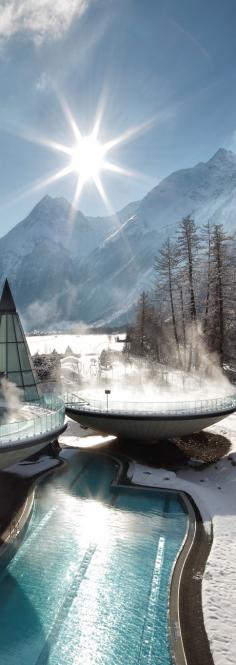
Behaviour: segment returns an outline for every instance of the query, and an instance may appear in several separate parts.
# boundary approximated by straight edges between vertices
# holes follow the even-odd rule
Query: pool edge
[[[176,665],[210,665],[214,665],[214,662],[207,633],[205,628],[202,603],[202,581],[206,564],[213,542],[213,525],[210,519],[210,534],[205,528],[201,513],[191,494],[180,490],[179,492],[189,514],[189,527],[187,536],[178,555],[175,563],[171,580],[169,603],[169,610],[171,620],[175,615],[177,602],[178,606],[178,619],[181,639],[177,642],[173,633],[174,625],[170,620],[170,628],[172,652]],[[179,654],[182,646],[182,661]],[[194,519],[194,535],[192,538],[193,523]]]
[[[2,570],[5,568],[13,557],[20,546],[27,530],[33,512],[34,504],[35,494],[39,486],[48,476],[56,474],[60,468],[66,466],[67,463],[64,461],[56,467],[49,467],[41,471],[36,476],[28,477],[29,483],[25,490],[25,495],[18,508],[14,511],[10,520],[6,527],[1,531],[0,529],[0,576]]]
[[[131,484],[127,478],[127,471],[131,458],[121,457],[107,453],[118,463],[118,469],[111,484],[112,488],[120,488],[147,491],[168,492],[177,494],[188,516],[189,522],[185,538],[173,565],[169,593],[169,607],[168,611],[169,621],[170,648],[173,665],[214,665],[212,654],[204,623],[202,604],[202,577],[211,548],[213,540],[213,526],[210,520],[211,530],[210,538],[206,532],[200,511],[192,496],[183,490],[171,488],[166,488],[147,485]],[[200,561],[198,565],[199,570],[193,576],[194,566],[190,560],[193,549],[197,547],[200,541],[201,546]],[[191,603],[192,599],[196,600],[196,594],[198,599],[197,608]],[[186,611],[186,604],[190,606],[190,612]],[[193,646],[196,640],[197,645]]]
[[[129,456],[113,454],[108,451],[99,453],[114,460],[118,465],[111,484],[111,488],[157,492],[164,492],[175,493],[180,499],[188,515],[189,521],[186,534],[173,565],[170,583],[168,616],[169,620],[170,649],[173,662],[177,665],[213,665],[213,660],[204,624],[201,598],[202,576],[212,544],[212,522],[210,539],[205,531],[201,514],[191,495],[178,489],[148,486],[128,482],[127,471],[132,460]],[[30,520],[34,503],[34,493],[41,481],[48,475],[54,475],[59,469],[51,468],[41,474],[33,480],[28,496],[7,528],[1,536],[8,533],[8,537],[0,545],[0,563],[9,548],[21,546],[19,540],[24,533]],[[204,541],[201,562],[202,569],[199,577],[193,577],[193,565],[189,562],[190,556],[196,543],[196,537],[199,523],[201,527],[197,538]],[[200,599],[200,612],[195,612],[195,595],[191,593],[193,586],[198,588],[198,595]],[[186,588],[188,597],[190,601],[190,612],[185,612]],[[201,649],[197,649],[199,644],[197,633],[200,629],[201,637]],[[193,646],[194,641],[197,641],[197,648]],[[194,597],[194,606],[191,601]],[[196,632],[196,621],[198,630]]]
[[[6,528],[0,533],[0,574],[3,572],[13,557],[20,546],[28,527],[31,517],[34,505],[35,487],[31,486],[26,497],[21,504],[18,509],[13,515],[12,518]]]
[[[176,665],[189,665],[189,661],[187,657],[184,645],[180,615],[180,591],[182,578],[184,574],[185,565],[193,545],[196,533],[196,521],[195,512],[191,503],[187,495],[183,491],[176,492],[180,498],[188,517],[188,526],[184,540],[173,565],[170,584],[169,595],[169,626],[170,646],[172,658]]]

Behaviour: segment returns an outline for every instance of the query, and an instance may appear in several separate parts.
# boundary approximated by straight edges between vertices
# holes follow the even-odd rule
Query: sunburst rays
[[[92,181],[106,206],[108,199],[101,179],[102,173],[106,171],[121,176],[145,180],[148,178],[143,174],[135,170],[129,169],[113,162],[106,157],[113,149],[118,147],[123,143],[132,139],[151,125],[150,121],[136,127],[132,127],[127,130],[115,138],[109,140],[102,144],[99,140],[99,133],[102,121],[101,113],[96,117],[92,131],[89,135],[82,136],[80,129],[66,102],[64,100],[62,107],[76,142],[72,145],[65,145],[61,143],[50,139],[42,138],[37,138],[35,142],[46,147],[55,152],[62,153],[71,160],[66,167],[55,173],[50,176],[42,182],[42,188],[63,177],[75,173],[77,176],[73,205],[78,205],[79,199],[85,185],[88,181]],[[37,190],[41,186],[37,183]]]
[[[62,156],[60,160],[60,169],[33,183],[19,191],[11,200],[17,201],[31,194],[48,188],[59,180],[75,175],[76,181],[72,205],[74,207],[78,206],[80,197],[84,188],[89,182],[93,184],[102,200],[109,215],[115,214],[102,181],[102,176],[105,172],[115,174],[119,177],[132,178],[148,182],[151,187],[155,181],[141,172],[127,168],[122,165],[113,162],[111,156],[112,150],[118,148],[124,143],[131,140],[150,128],[155,122],[154,118],[136,126],[132,126],[115,137],[102,143],[100,137],[103,124],[104,109],[105,103],[100,103],[90,134],[83,136],[79,126],[65,98],[57,92],[57,96],[67,124],[74,140],[71,144],[65,144],[59,141],[27,131],[13,132],[16,136],[64,156],[66,161],[65,166],[61,163]]]

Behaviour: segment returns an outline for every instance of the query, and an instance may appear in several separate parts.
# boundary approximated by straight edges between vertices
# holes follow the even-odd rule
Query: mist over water
[[[25,403],[23,390],[22,390],[6,377],[1,378],[0,397],[0,424],[2,425],[10,423],[15,423],[25,421],[29,421],[35,418],[38,414],[35,410],[36,408],[33,404]]]
[[[0,412],[1,424],[5,424],[9,422],[20,420],[28,419],[29,415],[23,406],[23,392],[12,382],[5,377],[4,376],[1,380]]]
[[[73,393],[83,399],[98,401],[106,406],[108,400],[110,407],[114,402],[148,404],[184,402],[221,398],[234,393],[234,388],[223,372],[214,355],[209,355],[202,344],[200,356],[201,363],[198,370],[186,371],[164,366],[160,363],[153,363],[141,358],[127,360],[122,352],[124,343],[117,342],[119,333],[113,335],[97,334],[86,334],[37,336],[28,338],[29,347],[35,352],[50,353],[54,349],[65,357],[61,359],[61,367],[58,378],[63,394]],[[101,355],[103,351],[109,352],[108,365],[101,363]],[[111,391],[107,398],[105,390]],[[69,348],[70,353],[66,352]]]
[[[150,378],[143,373],[139,366],[128,377],[120,378],[111,377],[101,383],[89,382],[80,386],[79,393],[84,398],[98,400],[106,400],[105,388],[111,391],[109,398],[109,403],[114,401],[123,402],[137,402],[144,403],[192,401],[219,398],[232,394],[234,392],[233,387],[221,371],[215,373],[215,376],[208,378],[204,377],[199,374],[188,374],[184,372],[169,369],[162,372],[157,372],[156,377]],[[73,388],[78,391],[78,385],[74,384]]]
[[[114,362],[109,369],[103,370],[95,376],[78,376],[78,381],[75,377],[67,386],[68,390],[80,395],[82,399],[105,401],[109,400],[109,405],[113,402],[138,402],[142,403],[171,402],[187,402],[225,397],[234,393],[234,388],[219,366],[213,358],[198,371],[188,372],[167,367],[160,364],[151,365],[140,359],[127,363],[122,358],[121,353],[121,360]],[[71,372],[75,371],[76,363],[68,358],[66,365],[67,373],[71,363]],[[111,391],[107,399],[105,390]]]

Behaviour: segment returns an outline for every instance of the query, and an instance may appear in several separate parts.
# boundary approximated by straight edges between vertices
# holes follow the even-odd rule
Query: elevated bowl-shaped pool
[[[63,400],[53,395],[43,395],[39,400],[32,402],[23,402],[20,406],[16,414],[11,414],[9,420],[0,422],[0,469],[6,468],[29,457],[44,447],[49,443],[57,439],[60,434],[65,429],[64,420],[65,409]]]
[[[236,394],[204,400],[197,399],[193,401],[188,400],[176,402],[171,401],[161,402],[121,402],[113,401],[108,393],[106,400],[82,399],[74,393],[64,396],[67,415],[82,425],[101,432],[112,434],[125,439],[142,440],[143,443],[153,443],[159,440],[198,432],[207,427],[221,420],[236,410]]]

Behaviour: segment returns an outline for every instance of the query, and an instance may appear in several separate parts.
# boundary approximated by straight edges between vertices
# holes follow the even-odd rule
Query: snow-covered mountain
[[[87,322],[101,321],[113,323],[124,321],[131,316],[140,293],[144,289],[149,289],[153,282],[153,266],[154,258],[163,241],[169,235],[173,237],[178,221],[190,213],[198,223],[210,222],[223,224],[228,231],[236,231],[236,156],[232,152],[221,149],[206,163],[201,163],[192,168],[178,171],[170,175],[144,197],[133,215],[124,222],[120,230],[113,232],[90,256],[90,263],[85,265],[82,261],[78,278],[77,303]]]
[[[83,321],[91,323],[120,323],[130,317],[141,291],[150,287],[153,277],[153,263],[155,255],[167,235],[173,235],[179,220],[190,213],[199,224],[208,221],[223,223],[227,231],[236,231],[236,154],[221,148],[207,163],[202,162],[191,168],[174,172],[146,195],[142,201],[131,203],[113,217],[85,217],[81,212],[75,211],[65,199],[46,196],[35,207],[27,218],[14,227],[9,233],[0,240],[0,280],[8,276],[18,303],[31,326],[47,325],[62,321]]]

